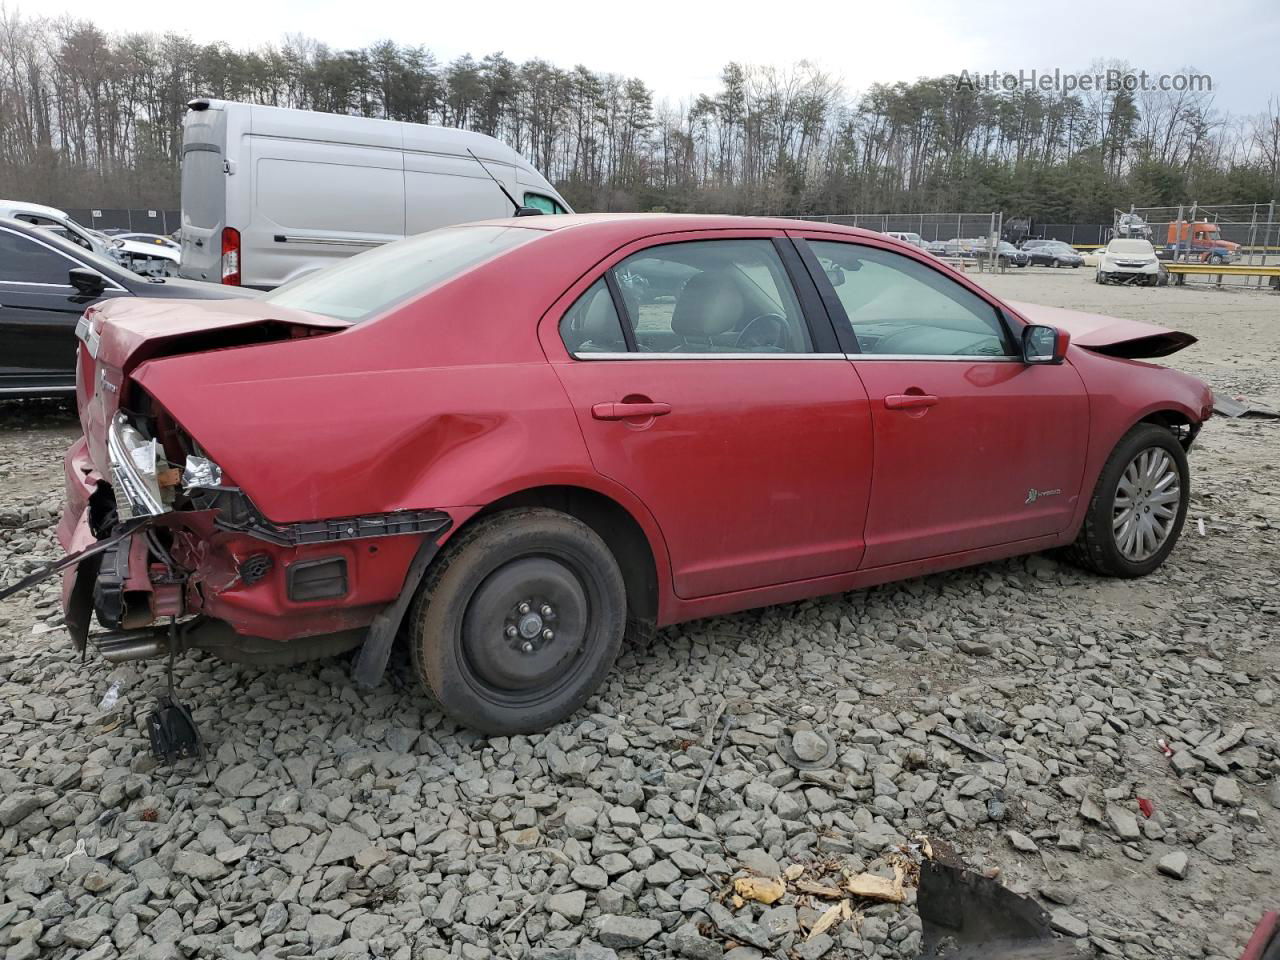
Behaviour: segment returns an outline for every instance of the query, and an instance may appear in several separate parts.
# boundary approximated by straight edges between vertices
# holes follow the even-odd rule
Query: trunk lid
[[[120,407],[128,374],[142,362],[156,357],[257,344],[317,335],[347,328],[350,322],[268,304],[258,299],[204,300],[120,298],[90,305],[75,328],[80,341],[76,380],[78,410],[93,464],[107,477],[106,438],[108,426]]]
[[[1140,321],[1128,320],[1060,308],[1010,301],[1010,305],[1030,322],[1053,326],[1069,333],[1073,344],[1104,354],[1129,359],[1156,358],[1167,356],[1197,342],[1197,338],[1189,334]]]

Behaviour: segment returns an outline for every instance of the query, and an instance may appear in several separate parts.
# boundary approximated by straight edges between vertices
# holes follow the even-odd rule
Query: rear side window
[[[524,204],[542,211],[547,214],[563,214],[567,213],[564,207],[552,198],[539,193],[527,192],[524,195]]]
[[[541,236],[543,231],[514,227],[472,226],[444,228],[401,240],[351,258],[329,268],[279,287],[264,298],[266,302],[354,322],[371,318],[401,302],[449,280],[471,268]]]
[[[21,235],[0,229],[0,282],[69,285],[68,271],[79,264],[58,253]]]
[[[628,348],[622,331],[621,322],[605,280],[599,279],[579,297],[561,319],[560,333],[568,352],[573,355],[596,353],[615,353],[626,352]]]
[[[798,353],[814,352],[802,311],[778,253],[769,239],[723,239],[659,245],[636,253],[613,268],[639,351],[657,354]]]
[[[903,356],[1007,356],[1013,353],[1002,322],[994,307],[941,272],[902,255],[877,248],[844,242],[808,241],[848,317],[862,353]]]

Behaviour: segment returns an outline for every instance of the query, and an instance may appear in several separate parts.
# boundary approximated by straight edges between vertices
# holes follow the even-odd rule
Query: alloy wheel
[[[1147,560],[1159,551],[1169,538],[1177,519],[1181,494],[1181,480],[1177,466],[1167,449],[1152,446],[1137,453],[1121,474],[1113,501],[1113,537],[1117,548],[1126,559],[1135,563]]]

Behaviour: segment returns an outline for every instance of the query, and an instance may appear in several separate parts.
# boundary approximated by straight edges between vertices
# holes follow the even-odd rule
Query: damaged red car
[[[607,675],[624,640],[676,622],[825,594],[1061,546],[1098,574],[1139,577],[1161,564],[1177,542],[1189,501],[1188,448],[1211,411],[1211,392],[1195,378],[1145,361],[1194,343],[1194,337],[1144,324],[1002,301],[923,252],[875,233],[800,221],[656,215],[521,217],[442,229],[374,250],[249,302],[119,300],[90,309],[81,320],[77,393],[84,434],[66,454],[67,505],[58,536],[69,553],[91,548],[64,576],[66,619],[75,641],[118,661],[200,648],[232,661],[278,666],[355,649],[356,679],[376,684],[396,636],[404,637],[421,680],[459,722],[492,734],[541,730],[576,711]]]

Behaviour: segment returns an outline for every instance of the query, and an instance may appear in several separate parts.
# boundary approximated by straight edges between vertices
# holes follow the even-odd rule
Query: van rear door
[[[181,168],[181,251],[180,276],[221,283],[221,233],[226,217],[226,183],[224,170],[226,133],[226,111],[211,106],[200,110],[188,110],[184,118],[183,145]]]

